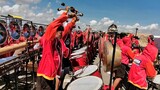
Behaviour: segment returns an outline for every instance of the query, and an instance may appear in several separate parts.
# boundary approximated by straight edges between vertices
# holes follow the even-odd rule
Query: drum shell
[[[82,66],[86,66],[87,64],[87,57],[86,53],[82,53],[84,54],[80,54],[83,56],[77,58],[71,59],[70,59],[73,67]]]
[[[95,76],[101,78],[102,78],[102,77],[99,71],[98,70],[98,69],[89,76]]]

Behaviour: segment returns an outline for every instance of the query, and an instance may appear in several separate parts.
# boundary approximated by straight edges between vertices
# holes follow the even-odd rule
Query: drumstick
[[[89,65],[86,66],[81,69],[81,72],[76,75],[73,76],[77,77],[78,75],[82,75],[80,74],[84,73],[84,71]]]

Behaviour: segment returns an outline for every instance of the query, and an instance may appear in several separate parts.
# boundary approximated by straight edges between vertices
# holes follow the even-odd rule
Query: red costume
[[[130,59],[133,60],[134,56],[134,55],[131,48],[131,39],[129,37],[125,37],[122,39],[124,44],[121,48],[122,52],[122,56],[121,63],[126,64],[124,65],[128,65]]]
[[[70,23],[69,22],[65,28],[64,33],[63,31],[62,39],[65,41],[67,37],[67,35],[71,33],[72,29],[75,24],[75,23],[72,18],[72,21]]]
[[[145,48],[142,53],[142,55],[135,57],[135,58],[133,62],[128,75],[128,79],[130,83],[136,87],[140,88],[141,89],[147,89],[148,85],[147,80],[146,81],[147,76],[152,78],[156,75],[156,71],[153,65],[153,62],[156,58],[158,53],[158,49],[153,45],[149,43]]]
[[[63,13],[63,14],[51,23],[49,25],[46,29],[46,31],[44,35],[42,37],[40,41],[40,43],[42,46],[43,50],[42,54],[42,58],[39,64],[39,66],[37,72],[37,76],[41,76],[48,80],[54,80],[55,76],[58,74],[60,74],[61,66],[61,64],[62,60],[61,62],[62,55],[67,56],[68,54],[68,49],[66,48],[64,43],[62,39],[61,40],[55,39],[56,32],[58,28],[58,27],[62,25],[65,20],[66,22],[67,18],[68,18],[67,13]]]

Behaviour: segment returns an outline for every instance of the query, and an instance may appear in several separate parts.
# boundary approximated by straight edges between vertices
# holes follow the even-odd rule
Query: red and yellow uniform
[[[146,78],[149,77],[153,78],[156,74],[156,71],[153,65],[153,61],[155,60],[158,53],[158,49],[153,45],[149,43],[145,48],[142,53],[142,55],[136,56],[135,59],[134,59],[128,75],[128,81],[133,85],[136,87],[140,88],[141,89],[147,89],[148,85]]]
[[[42,37],[40,41],[40,43],[42,46],[43,50],[42,54],[42,58],[39,64],[39,66],[37,72],[37,76],[41,76],[48,80],[54,80],[55,76],[58,74],[59,74],[61,67],[61,58],[62,56],[60,55],[67,55],[68,50],[65,46],[63,40],[59,40],[55,39],[56,32],[58,28],[58,27],[62,25],[64,21],[66,21],[68,17],[67,14],[68,13],[63,13],[63,14],[51,23],[49,25],[46,29],[46,31],[44,35]],[[60,50],[57,50],[58,49]]]
[[[121,63],[126,64],[124,65],[128,65],[129,61],[134,59],[134,55],[135,56],[133,52],[132,53],[131,45],[131,41],[130,37],[124,37],[123,40],[124,45],[121,47],[122,52],[122,56]]]

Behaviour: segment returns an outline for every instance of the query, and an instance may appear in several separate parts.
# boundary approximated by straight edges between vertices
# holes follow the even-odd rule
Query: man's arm
[[[149,60],[145,63],[146,72],[147,76],[151,78],[154,78],[156,76],[157,72],[154,67],[152,62]]]
[[[76,16],[72,18],[71,22],[67,24],[67,25],[64,29],[62,36],[62,39],[65,40],[68,33],[69,34],[70,34],[72,30],[72,29],[75,24],[77,20],[77,17]]]
[[[129,57],[133,60],[134,60],[135,55],[130,48],[129,50],[128,48],[127,52]]]
[[[44,35],[47,40],[50,40],[54,38],[56,33],[56,31],[59,26],[63,24],[63,22],[67,20],[68,16],[66,12],[65,11],[62,15],[49,24],[49,25],[46,29],[46,31]]]

